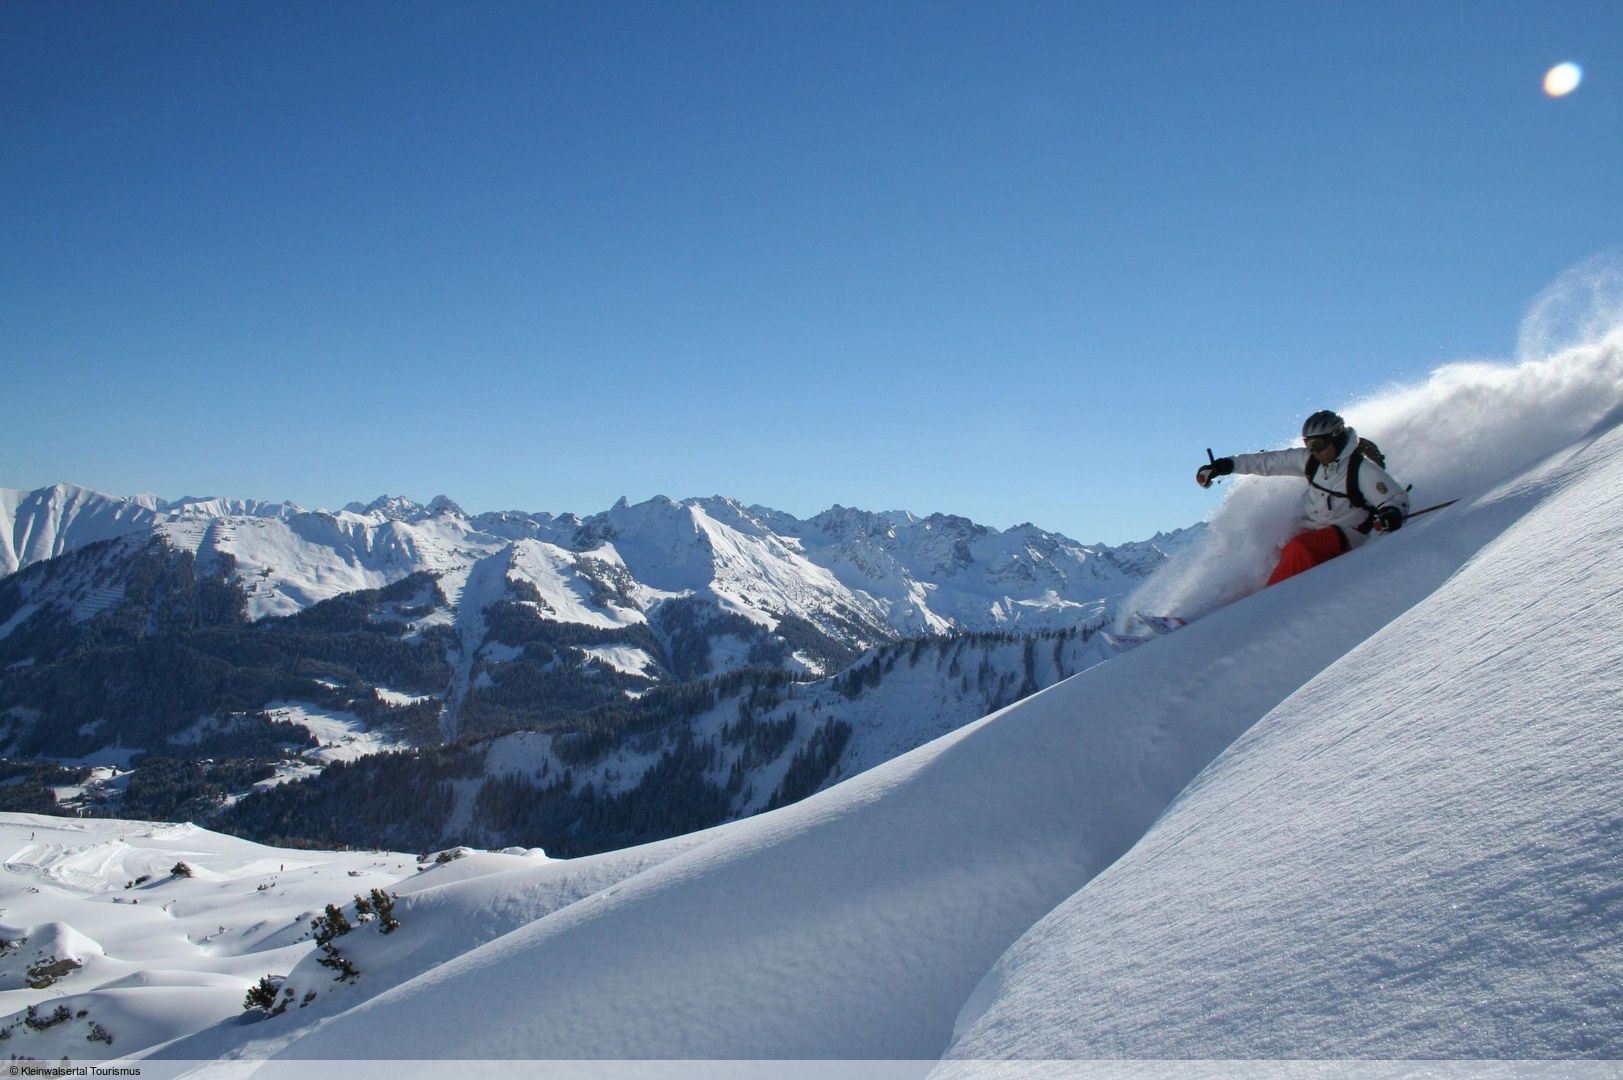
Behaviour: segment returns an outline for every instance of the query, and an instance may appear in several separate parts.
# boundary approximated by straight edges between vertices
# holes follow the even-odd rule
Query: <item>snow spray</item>
[[[1418,506],[1483,494],[1500,482],[1623,415],[1623,248],[1590,259],[1562,275],[1532,303],[1520,329],[1517,360],[1506,362],[1473,361],[1444,365],[1420,383],[1388,387],[1365,399],[1338,409],[1359,433],[1374,440],[1386,454],[1393,477],[1412,486],[1411,503]],[[1262,588],[1284,542],[1302,527],[1303,487],[1281,478],[1238,477],[1210,518],[1206,539],[1171,559],[1121,606],[1124,613],[1143,611],[1194,618]]]

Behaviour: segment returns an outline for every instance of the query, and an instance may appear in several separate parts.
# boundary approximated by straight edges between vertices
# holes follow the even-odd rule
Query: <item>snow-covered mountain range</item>
[[[791,648],[788,665],[819,674],[878,642],[909,635],[1000,629],[1041,630],[1100,623],[1114,601],[1194,534],[1186,530],[1118,548],[1087,547],[1027,524],[1002,532],[947,515],[869,514],[837,507],[808,521],[719,498],[618,505],[592,518],[512,513],[468,516],[443,496],[426,506],[390,497],[334,513],[228,500],[121,500],[64,484],[32,492],[0,491],[1,556],[20,569],[100,540],[158,537],[169,549],[191,553],[201,567],[221,568],[246,594],[249,620],[290,615],[346,593],[383,588],[419,572],[433,574],[444,602],[414,628],[445,624],[456,629],[464,684],[485,642],[487,607],[504,599],[526,603],[548,621],[607,629],[645,625],[652,610],[671,600],[697,600],[702,609],[729,618],[743,634],[715,633],[697,669],[718,673],[744,664],[754,635],[776,632],[786,620],[835,646],[833,657]],[[120,600],[119,582],[99,566],[94,582],[54,573],[50,586],[19,580],[20,604],[0,618],[0,639],[44,607],[82,621]],[[600,657],[632,675],[661,675],[669,664],[634,645]],[[450,691],[453,702],[467,692],[465,684]]]
[[[228,556],[249,591],[249,618],[288,615],[346,592],[383,587],[419,571],[435,572],[453,603],[492,558],[561,608],[564,621],[626,620],[663,597],[702,594],[727,611],[768,626],[781,616],[842,622],[866,644],[892,636],[1011,628],[1058,629],[1091,620],[1193,535],[1188,529],[1115,548],[1084,545],[1028,524],[1001,531],[950,515],[874,514],[837,506],[808,520],[718,497],[680,501],[660,497],[634,506],[622,500],[608,511],[586,518],[514,512],[468,515],[444,495],[425,505],[389,496],[334,512],[308,511],[289,503],[190,498],[171,503],[147,495],[126,500],[61,483],[34,491],[0,489],[0,576],[114,536],[153,534],[206,562]],[[583,562],[631,575],[631,591],[608,611],[591,612],[577,602]]]
[[[418,872],[400,856],[274,851],[194,830],[21,816],[0,818],[6,888],[4,976],[10,1052],[53,1060],[148,1054],[183,1062],[234,1057],[238,1074],[266,1061],[339,1074],[343,1060],[639,1059],[775,1063],[938,1060],[941,1076],[1060,1075],[1074,1063],[1110,1059],[1108,1075],[1186,1075],[1199,1060],[1242,1059],[1242,1075],[1347,1075],[1314,1059],[1425,1060],[1401,1075],[1515,1075],[1489,1059],[1591,1059],[1603,1077],[1623,1053],[1622,876],[1623,562],[1623,336],[1510,371],[1453,372],[1355,411],[1425,503],[1446,494],[1460,503],[1266,591],[1247,537],[1288,529],[1294,509],[1275,478],[1231,484],[1207,541],[1158,572],[1140,595],[1205,599],[1251,588],[1189,624],[790,806],[657,843],[566,861],[531,851],[449,853]],[[332,885],[318,944],[304,935],[322,900],[318,880]],[[58,972],[43,990],[17,987],[29,970]],[[270,976],[252,1010],[239,1008],[257,973]],[[1476,433],[1494,440],[1488,452],[1459,456]]]
[[[591,518],[515,513],[468,515],[443,496],[425,505],[390,497],[332,512],[229,500],[122,500],[62,485],[0,499],[16,572],[0,580],[0,753],[28,759],[108,767],[77,804],[120,813],[183,814],[209,822],[228,809],[251,834],[363,844],[456,843],[470,836],[593,849],[755,812],[877,763],[863,732],[881,726],[889,757],[1101,659],[1083,633],[1108,619],[1117,600],[1201,531],[1197,528],[1118,548],[1090,548],[1027,524],[1003,532],[948,515],[874,514],[837,507],[808,521],[719,498],[620,504]],[[439,822],[417,813],[340,815],[377,824],[357,832],[309,809],[309,792],[270,789],[382,751],[422,747],[415,783],[467,774],[477,753],[483,781],[461,787],[456,809]],[[833,678],[855,660],[908,639],[960,640],[925,657],[909,646],[904,667],[915,690],[941,702],[929,723],[888,722],[901,708],[894,654],[874,655],[856,683]],[[328,777],[327,801],[378,803],[392,758]],[[526,793],[558,802],[546,826],[497,811]],[[129,766],[142,754],[203,763],[146,769],[132,777]],[[975,634],[1049,635],[1043,641],[961,640]],[[747,671],[742,682],[700,685]],[[630,800],[608,813],[601,798]]]
[[[0,491],[0,532],[15,573],[0,583],[0,666],[50,663],[68,639],[79,641],[96,618],[123,610],[134,638],[221,622],[254,624],[305,615],[304,624],[327,621],[336,600],[369,606],[367,626],[419,645],[429,636],[443,655],[446,677],[425,674],[411,687],[376,686],[384,697],[436,695],[446,738],[467,732],[462,715],[474,692],[489,689],[544,622],[577,663],[608,670],[619,694],[763,664],[810,676],[833,674],[873,645],[912,636],[965,632],[1062,630],[1102,624],[1118,599],[1200,531],[1186,530],[1118,548],[1088,547],[1027,524],[1003,532],[947,515],[871,514],[837,507],[808,521],[720,498],[620,504],[591,518],[513,513],[468,516],[443,496],[424,506],[394,497],[330,512],[227,500],[127,501],[60,484],[33,492]]]

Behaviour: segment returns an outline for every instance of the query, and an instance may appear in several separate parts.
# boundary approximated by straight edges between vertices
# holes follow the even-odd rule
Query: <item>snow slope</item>
[[[188,825],[0,814],[0,938],[11,944],[0,950],[0,1022],[6,1055],[47,1060],[101,1058],[134,1052],[241,1014],[244,993],[263,973],[288,969],[310,950],[307,921],[326,903],[375,886],[392,887],[415,872],[413,857],[384,853],[294,851],[269,848]],[[30,1005],[45,1017],[66,1006],[70,1020],[39,1031],[22,1022]],[[30,970],[53,967],[51,961],[76,963],[47,986],[28,987]],[[193,869],[193,877],[174,877],[170,871],[182,861]],[[89,1040],[93,1025],[99,1025],[112,1042]]]
[[[0,578],[32,563],[51,558],[77,547],[149,528],[161,517],[152,507],[133,500],[123,500],[69,484],[59,484],[52,487],[31,491],[0,488]]]
[[[1450,526],[1493,532],[1496,521],[1516,519],[1430,595],[1300,689],[1225,753],[1129,854],[1031,929],[1004,959],[969,1010],[956,1052],[966,1058],[1185,1057],[1615,1057],[1623,1052],[1623,832],[1619,705],[1623,703],[1623,494],[1615,480],[1623,458],[1623,431],[1615,428],[1482,499]],[[1395,543],[1369,570],[1404,570]],[[1340,575],[1354,585],[1366,568],[1331,565]]]

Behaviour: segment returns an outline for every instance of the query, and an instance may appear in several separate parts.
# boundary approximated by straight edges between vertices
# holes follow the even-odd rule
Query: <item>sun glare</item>
[[[1580,84],[1582,77],[1582,70],[1578,64],[1571,62],[1564,62],[1551,68],[1544,77],[1544,91],[1550,96],[1556,98],[1563,97],[1574,91]]]

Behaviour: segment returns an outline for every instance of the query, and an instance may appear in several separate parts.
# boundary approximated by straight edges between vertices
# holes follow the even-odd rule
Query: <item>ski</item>
[[[1153,615],[1142,612],[1136,612],[1135,617],[1152,631],[1155,635],[1163,636],[1182,628],[1188,624],[1188,620],[1181,617],[1169,615]]]
[[[1154,639],[1153,636],[1141,636],[1115,633],[1110,631],[1099,631],[1108,646],[1117,652],[1124,652],[1143,644]]]
[[[1121,631],[1101,631],[1104,640],[1114,651],[1123,652],[1171,633],[1187,625],[1188,620],[1178,616],[1164,615],[1153,615],[1142,612],[1134,612]]]

